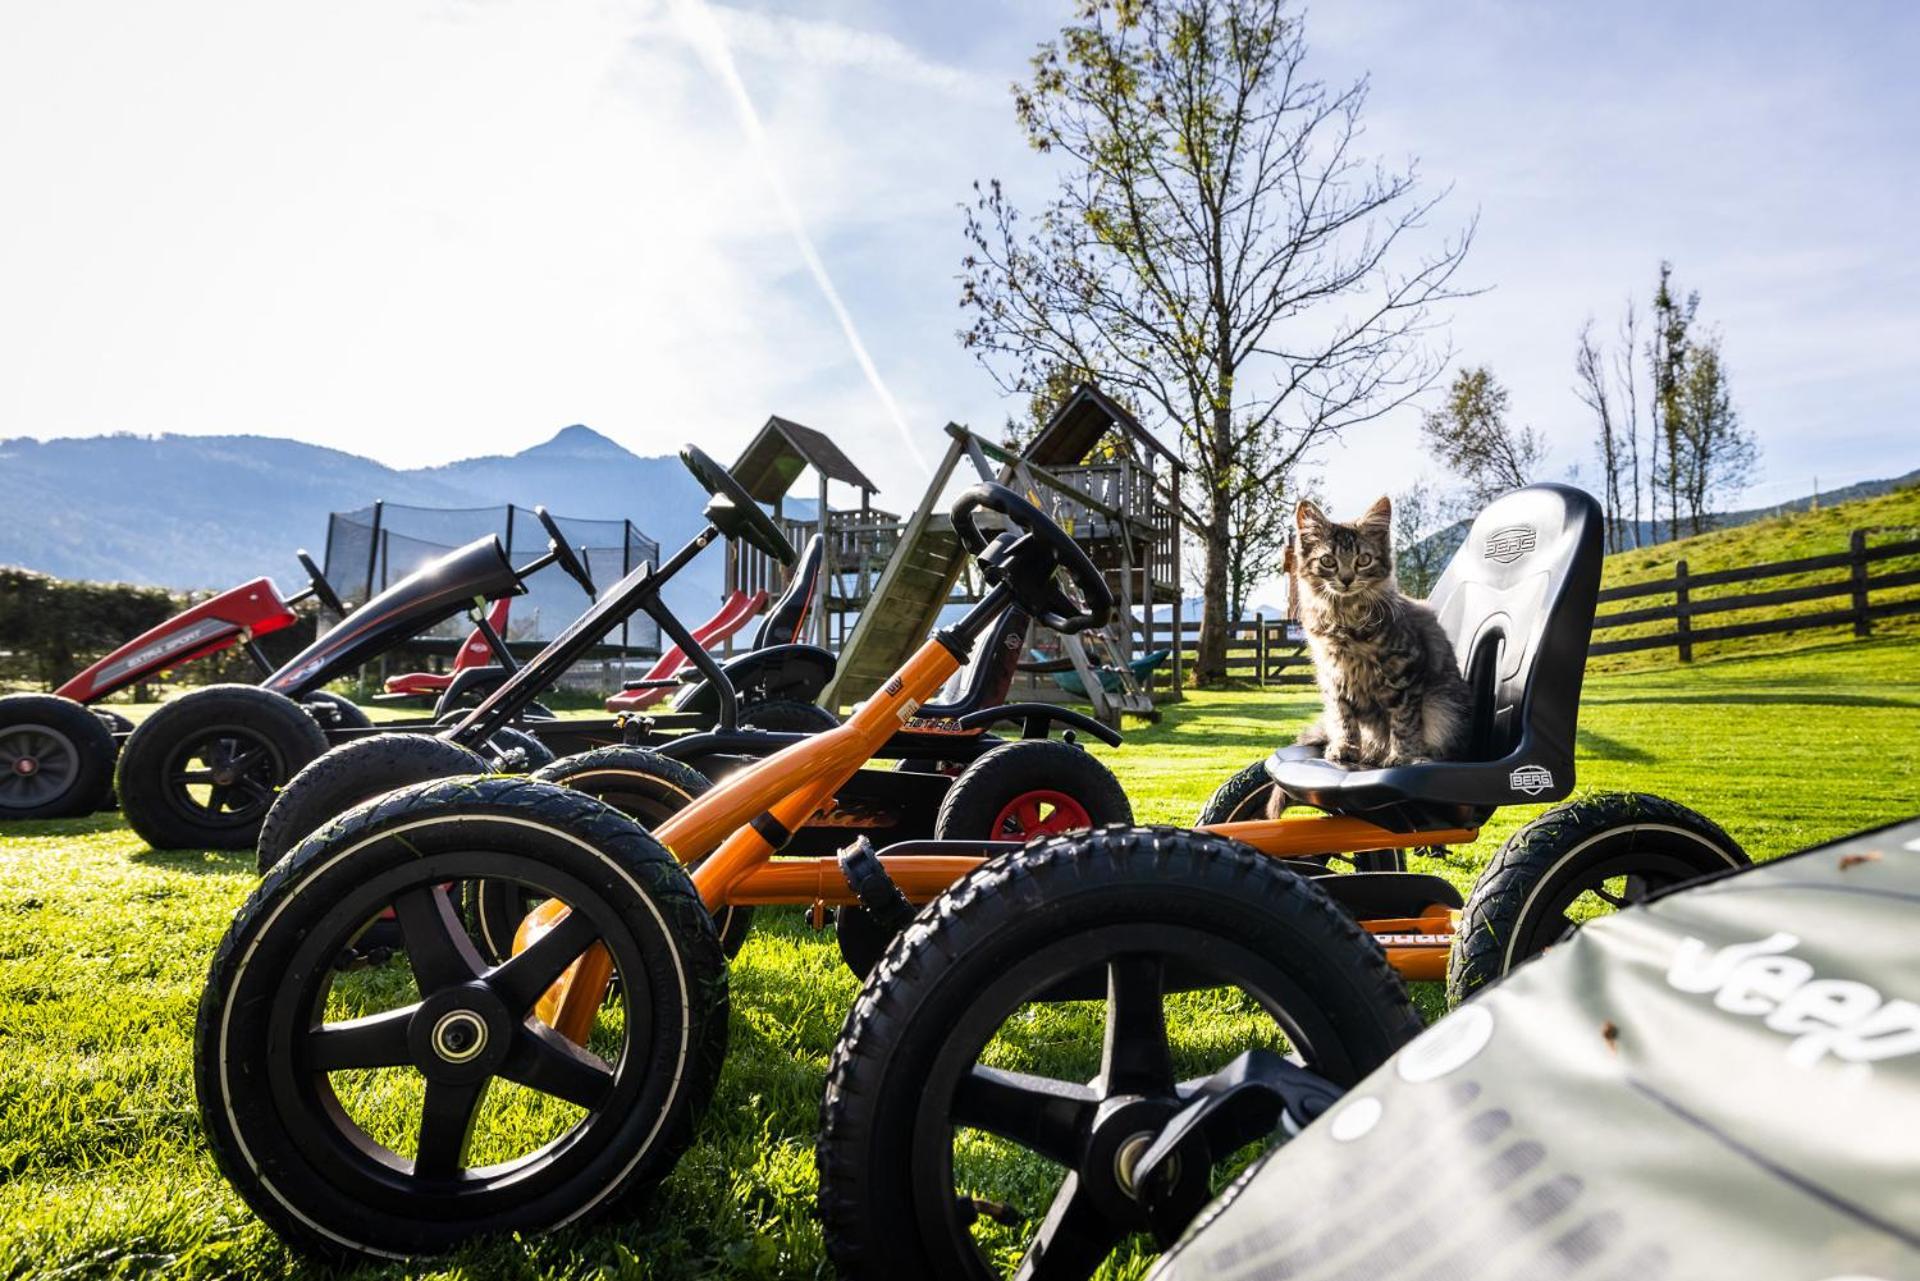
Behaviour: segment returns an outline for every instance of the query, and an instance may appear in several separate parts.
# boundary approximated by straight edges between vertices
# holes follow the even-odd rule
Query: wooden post
[[[1675,566],[1676,633],[1679,661],[1690,662],[1692,658],[1692,645],[1690,631],[1690,602],[1687,561],[1681,558]]]
[[[1868,610],[1868,563],[1866,557],[1867,530],[1855,528],[1850,535],[1852,602],[1854,617],[1853,625],[1855,637],[1868,637],[1871,633],[1871,620]]]
[[[1268,683],[1267,648],[1267,628],[1263,616],[1257,612],[1254,617],[1255,633],[1255,644],[1258,684],[1264,689]]]

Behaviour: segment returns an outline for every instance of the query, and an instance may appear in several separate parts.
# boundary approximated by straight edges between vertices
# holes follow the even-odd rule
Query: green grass
[[[206,964],[229,918],[254,884],[250,855],[146,851],[111,813],[84,820],[16,825],[0,841],[0,1277],[288,1275],[303,1270],[218,1178],[198,1132],[191,1087],[190,1033]],[[1899,635],[1589,679],[1582,717],[1580,786],[1660,792],[1715,817],[1757,857],[1768,857],[1920,809],[1920,641]],[[826,1272],[813,1210],[812,1138],[826,1058],[856,989],[828,937],[813,934],[798,913],[767,913],[732,972],[732,1051],[699,1141],[660,1191],[634,1215],[593,1230],[477,1247],[435,1275],[468,1277],[621,1276],[808,1277]],[[1287,737],[1316,709],[1306,691],[1195,694],[1109,756],[1145,822],[1188,821],[1217,782]],[[1534,811],[1503,811],[1477,843],[1428,864],[1464,888],[1504,836]],[[1058,1037],[1059,1025],[1036,1045],[1002,1042],[1003,1061],[1057,1066],[1087,1056],[1086,1038]],[[1198,1053],[1235,1011],[1193,1008],[1177,1032]],[[982,1149],[968,1160],[1004,1163],[1007,1154]],[[1431,1015],[1438,993],[1415,994]]]

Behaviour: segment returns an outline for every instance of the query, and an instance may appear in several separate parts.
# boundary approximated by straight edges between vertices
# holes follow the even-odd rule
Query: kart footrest
[[[1438,904],[1455,910],[1464,906],[1459,891],[1443,878],[1429,874],[1398,872],[1355,872],[1320,876],[1313,882],[1357,920],[1418,917],[1429,907]]]
[[[889,935],[904,929],[916,915],[916,910],[886,871],[870,840],[860,837],[838,852],[837,861],[842,874],[862,906]]]

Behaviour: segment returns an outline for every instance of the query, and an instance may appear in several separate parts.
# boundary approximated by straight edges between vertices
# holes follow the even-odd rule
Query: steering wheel
[[[544,506],[537,505],[533,512],[548,536],[549,549],[564,572],[582,586],[590,601],[597,598],[597,590],[588,571],[573,548],[569,545],[563,532]]]
[[[348,612],[322,571],[305,549],[298,549],[296,556],[308,576],[311,591],[318,600],[337,616],[344,618]]]
[[[696,446],[688,444],[680,452],[682,461],[711,498],[704,512],[704,517],[728,538],[739,538],[786,566],[792,565],[797,558],[795,549],[776,524],[730,473]]]
[[[1104,577],[1078,543],[1034,505],[1006,486],[984,482],[964,492],[951,510],[952,522],[964,547],[981,561],[983,576],[990,585],[1006,584],[1020,606],[1041,624],[1064,635],[1106,625],[1115,603]],[[990,541],[977,524],[975,513],[982,508],[1001,514],[1014,528]],[[1063,568],[1087,601],[1083,611],[1053,578]]]

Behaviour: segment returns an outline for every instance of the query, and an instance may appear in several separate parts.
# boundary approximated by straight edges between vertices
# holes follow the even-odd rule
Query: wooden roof
[[[864,475],[826,434],[775,415],[770,417],[730,470],[756,501],[774,503],[787,493],[799,475],[809,466],[828,479],[852,485],[870,494],[878,491],[877,485]]]
[[[1082,383],[1058,408],[1024,452],[1026,458],[1043,466],[1072,466],[1082,463],[1104,435],[1114,430],[1159,454],[1177,469],[1182,468],[1178,455],[1138,422],[1128,410],[1091,383]]]

